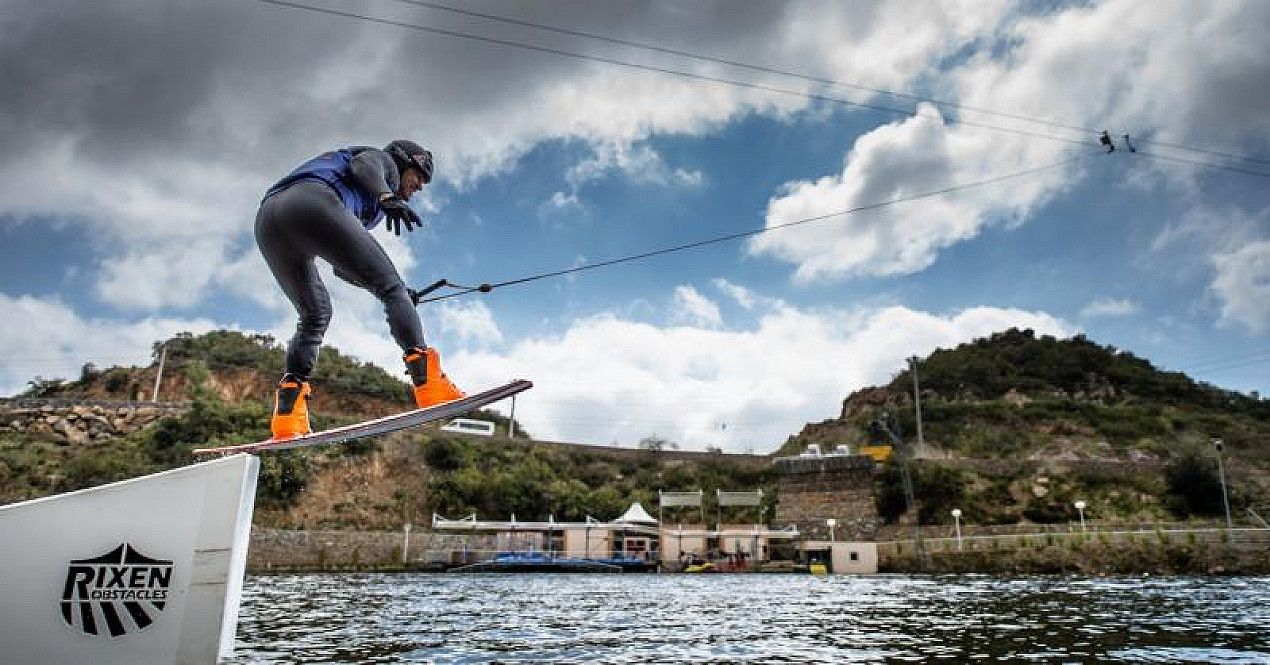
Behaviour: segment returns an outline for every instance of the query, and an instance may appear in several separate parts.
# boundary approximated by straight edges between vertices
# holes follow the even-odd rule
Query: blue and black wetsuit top
[[[356,146],[324,153],[302,164],[271,187],[265,195],[266,199],[300,180],[313,180],[323,182],[335,190],[345,207],[357,217],[368,230],[375,228],[384,217],[378,202],[383,195],[395,191],[399,176],[397,168],[390,156],[375,148]]]

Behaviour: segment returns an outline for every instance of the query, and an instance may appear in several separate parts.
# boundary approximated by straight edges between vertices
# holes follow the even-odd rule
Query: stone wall
[[[954,537],[923,540],[923,555],[919,561],[915,544],[911,541],[879,542],[879,571],[886,572],[978,573],[1011,575],[1026,574],[1228,574],[1263,575],[1270,571],[1270,529],[1203,529],[1175,528],[1183,525],[1173,524],[1174,529],[1156,529],[1152,531],[1107,531],[1067,533],[1036,533],[1011,536],[966,538],[960,546]]]
[[[255,572],[361,570],[423,566],[441,561],[451,564],[465,563],[456,559],[466,550],[474,555],[478,552],[487,556],[498,549],[494,536],[439,533],[428,531],[411,531],[407,551],[408,561],[403,564],[402,557],[405,535],[403,531],[322,531],[290,530],[253,527],[248,552],[248,571]]]
[[[835,540],[872,540],[881,522],[877,513],[873,490],[873,462],[866,456],[828,456],[812,458],[781,458],[776,461],[776,467],[780,473],[778,503],[775,519],[776,527],[795,525],[803,538],[811,540],[829,540],[831,536],[826,520],[831,518],[837,520],[832,535]]]
[[[80,445],[103,439],[129,434],[143,428],[164,417],[180,413],[189,408],[188,403],[157,402],[159,403],[93,400],[31,399],[0,399],[0,432],[16,432],[43,436],[66,445]]]

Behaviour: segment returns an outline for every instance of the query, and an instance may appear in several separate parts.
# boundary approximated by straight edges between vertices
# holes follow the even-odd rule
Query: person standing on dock
[[[383,304],[392,336],[404,352],[403,359],[412,381],[415,404],[421,409],[465,396],[440,369],[439,354],[425,343],[422,325],[406,285],[386,253],[369,232],[386,219],[388,230],[400,235],[403,225],[408,233],[423,222],[406,202],[433,179],[433,154],[411,140],[395,140],[381,150],[359,145],[327,152],[307,161],[272,186],[265,194],[255,221],[255,239],[274,277],[298,313],[298,324],[287,348],[285,373],[278,385],[271,427],[274,438],[290,438],[311,432],[307,401],[312,392],[310,380],[332,313],[329,295],[314,262],[319,257],[332,265],[338,277],[374,294]]]

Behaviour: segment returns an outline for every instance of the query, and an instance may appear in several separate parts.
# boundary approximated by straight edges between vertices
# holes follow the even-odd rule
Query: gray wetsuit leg
[[[384,305],[392,336],[403,350],[425,345],[421,323],[403,280],[382,248],[355,216],[344,207],[336,192],[324,183],[315,181],[299,181],[263,201],[255,221],[255,234],[258,245],[270,269],[299,315],[296,331],[287,349],[286,371],[304,377],[311,376],[332,312],[329,296],[316,268],[315,259],[319,257],[329,262],[343,278],[373,293]]]

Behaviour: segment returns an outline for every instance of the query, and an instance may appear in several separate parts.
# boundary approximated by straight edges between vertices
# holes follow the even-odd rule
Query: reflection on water
[[[252,576],[246,583],[235,663],[529,662],[620,663],[741,662],[783,663],[973,661],[1270,663],[1270,578],[1033,578],[877,576],[713,575],[367,575]]]

